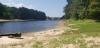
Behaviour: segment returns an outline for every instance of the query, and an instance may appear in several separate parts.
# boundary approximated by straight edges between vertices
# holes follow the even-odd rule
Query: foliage
[[[68,1],[68,5],[66,5],[64,9],[65,15],[65,17],[69,17],[67,18],[71,17],[70,18],[78,19],[76,20],[81,19],[81,20],[84,19],[91,19],[100,20],[100,0],[66,0]]]
[[[36,19],[41,20],[45,20],[46,18],[46,14],[44,12],[35,10],[34,9],[30,9],[23,7],[17,8],[13,7],[9,7],[4,5],[0,3],[0,18],[3,19],[29,19],[38,20]]]

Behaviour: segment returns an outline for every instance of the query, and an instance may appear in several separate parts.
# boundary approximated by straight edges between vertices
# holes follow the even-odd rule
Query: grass
[[[51,39],[49,42],[48,47],[51,48],[56,48],[62,46],[61,42],[59,41],[61,40],[54,38],[56,39]]]
[[[81,20],[77,21],[71,20],[70,21],[69,20],[70,24],[75,24],[75,25],[71,27],[73,28],[79,28],[79,30],[78,31],[82,33],[84,33],[90,36],[100,36],[99,32],[100,34],[100,23],[99,22],[95,22],[91,20],[87,20],[83,21]]]
[[[49,42],[50,44],[48,45],[53,46],[51,48],[57,48],[57,47],[61,47],[63,44],[73,44],[73,45],[78,45],[78,47],[75,48],[87,48],[87,45],[88,43],[85,42],[85,39],[84,39],[85,37],[83,36],[83,34],[86,34],[87,36],[86,37],[94,36],[93,37],[99,37],[100,36],[100,23],[99,22],[96,22],[92,20],[84,20],[83,22],[82,20],[75,21],[75,20],[69,20],[69,24],[74,24],[74,25],[71,25],[69,26],[71,29],[78,29],[78,30],[66,30],[63,34],[59,35],[59,38],[50,40],[50,42]],[[91,46],[90,48],[95,46]],[[67,24],[67,25],[69,25]],[[68,23],[68,22],[67,22]],[[89,48],[89,47],[88,48]]]
[[[35,41],[37,42],[33,45],[33,48],[44,48],[43,43],[39,41]]]
[[[49,46],[52,46],[49,48],[54,48],[61,47],[65,44],[66,45],[71,44],[80,46],[80,48],[86,48],[86,44],[84,39],[83,38],[80,34],[67,34],[63,33],[65,34],[59,35],[59,38],[56,38],[49,41]],[[76,48],[78,48],[77,46]]]
[[[48,44],[47,44],[48,48],[62,48],[63,45],[64,45],[66,46],[70,44],[73,44],[74,46],[73,47],[75,46],[75,48],[97,48],[100,47],[100,45],[97,45],[97,44],[95,45],[94,43],[92,46],[89,47],[86,46],[90,43],[86,42],[85,38],[93,36],[92,37],[100,37],[100,23],[99,22],[96,22],[92,20],[84,20],[84,21],[82,20],[75,21],[75,20],[68,20],[69,22],[68,21],[66,26],[68,27],[69,26],[71,29],[68,30],[65,30],[65,32],[64,33],[57,36],[57,38],[53,38],[53,39],[51,39],[48,41]],[[43,48],[43,43],[42,42],[36,42],[35,45],[33,45],[34,46],[34,48]],[[70,47],[65,47],[65,48],[70,48]],[[73,25],[70,25],[70,24],[73,24]],[[75,30],[76,28],[77,30]],[[86,35],[85,37],[84,35]],[[69,25],[68,24],[69,24]],[[93,41],[94,42],[94,41]]]

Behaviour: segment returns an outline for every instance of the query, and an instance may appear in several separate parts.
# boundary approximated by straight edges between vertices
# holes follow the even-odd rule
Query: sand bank
[[[63,33],[65,28],[64,29],[64,24],[63,23],[65,22],[61,21],[60,21],[55,29],[51,29],[38,32],[33,32],[22,34],[22,35],[21,39],[12,38],[4,37],[0,38],[0,48],[28,48],[26,47],[30,48],[34,48],[31,46],[33,45],[35,41],[45,41],[53,38],[57,36],[58,35],[62,34]]]

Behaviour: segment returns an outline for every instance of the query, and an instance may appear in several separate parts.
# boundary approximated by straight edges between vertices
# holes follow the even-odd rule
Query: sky
[[[31,9],[33,9],[45,12],[47,16],[54,17],[62,17],[64,14],[63,9],[66,4],[67,4],[66,0],[0,0],[0,3],[4,4],[11,7],[17,7],[18,8],[23,6],[24,7]]]

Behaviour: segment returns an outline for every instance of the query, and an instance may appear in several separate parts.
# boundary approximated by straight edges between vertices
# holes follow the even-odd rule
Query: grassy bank
[[[92,20],[79,20],[77,21],[73,20],[69,20],[70,25],[71,24],[75,24],[69,27],[72,27],[70,28],[79,29],[76,31],[72,31],[74,32],[78,32],[86,34],[92,36],[100,36],[100,22],[96,22]]]
[[[64,45],[64,47],[71,48],[100,48],[100,42],[99,44],[100,40],[100,23],[98,22],[93,21],[95,20],[77,20],[79,21],[72,20],[68,20],[67,23],[66,27],[69,27],[69,29],[66,29],[64,33],[61,35],[60,34],[59,41],[61,45]]]
[[[68,20],[66,25],[66,29],[64,33],[60,35],[56,36],[57,37],[59,38],[56,38],[49,40],[47,45],[48,47],[49,48],[100,48],[100,23],[98,22],[96,22],[92,20],[83,20],[85,21],[81,20],[76,21],[74,20]]]

